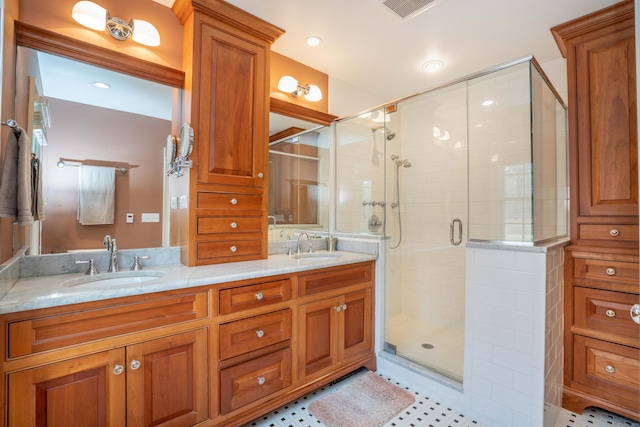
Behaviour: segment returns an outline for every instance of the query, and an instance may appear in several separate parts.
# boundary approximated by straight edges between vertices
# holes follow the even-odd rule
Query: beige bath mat
[[[309,406],[309,412],[315,416],[327,427],[381,427],[404,409],[415,401],[415,397],[406,390],[395,385],[371,371],[367,371],[365,374],[327,395],[312,402]]]

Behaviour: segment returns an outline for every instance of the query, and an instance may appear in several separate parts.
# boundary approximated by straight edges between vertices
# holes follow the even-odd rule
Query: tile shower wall
[[[378,369],[430,393],[436,398],[462,412],[493,426],[538,427],[544,425],[545,399],[558,400],[557,382],[561,377],[561,334],[559,330],[561,322],[560,297],[557,293],[561,287],[562,247],[508,248],[471,243],[466,248],[467,292],[465,338],[465,361],[463,386],[462,391],[435,379],[415,375],[411,368],[379,358]],[[545,356],[555,359],[545,364]]]

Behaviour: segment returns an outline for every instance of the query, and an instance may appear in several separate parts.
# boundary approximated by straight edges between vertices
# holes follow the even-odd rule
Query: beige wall
[[[104,236],[108,234],[117,239],[119,249],[150,247],[162,246],[161,223],[140,223],[140,213],[159,213],[162,221],[164,147],[171,127],[171,122],[154,118],[49,98],[53,126],[48,131],[48,142],[43,159],[43,196],[46,200],[45,213],[46,217],[42,225],[42,254],[64,252],[68,249],[101,249]],[[55,167],[60,158],[79,161],[88,164],[131,168],[127,174],[116,173],[115,225],[81,226],[76,219],[77,205],[77,187],[79,168],[68,166],[62,169]],[[124,215],[129,212],[135,215],[133,224],[126,224]]]

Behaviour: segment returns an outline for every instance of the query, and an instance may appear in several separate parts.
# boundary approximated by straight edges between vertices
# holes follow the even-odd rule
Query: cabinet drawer
[[[260,233],[262,230],[262,217],[207,217],[199,216],[197,219],[197,235],[217,234],[228,233],[228,234],[249,233]]]
[[[219,342],[220,360],[223,360],[265,347],[280,342],[291,339],[291,310],[284,310],[227,323],[219,325]]]
[[[110,337],[152,328],[156,328],[206,317],[208,313],[207,296],[206,292],[177,296],[139,303],[133,303],[27,320],[8,323],[8,357],[12,358]]]
[[[260,195],[229,193],[197,192],[196,209],[221,210],[227,212],[237,214],[243,211],[255,211],[262,214],[262,196]]]
[[[638,225],[591,225],[583,224],[579,226],[579,239],[618,242],[639,242],[639,229]]]
[[[317,271],[311,271],[299,274],[299,296],[308,295],[357,284],[361,284],[372,283],[373,277],[373,262],[366,262],[352,265],[329,268]]]
[[[624,346],[578,335],[574,335],[574,381],[589,388],[591,394],[607,399],[616,396],[635,403],[636,409],[640,409],[640,349]]]
[[[291,279],[284,279],[282,280],[258,284],[227,289],[221,289],[219,292],[219,310],[220,314],[228,314],[250,309],[266,306],[277,303],[287,301],[291,299]]]
[[[577,326],[591,329],[607,333],[636,338],[640,337],[640,326],[633,321],[630,314],[631,307],[639,302],[639,296],[634,294],[630,294],[578,287],[574,287],[574,324]]]
[[[196,247],[198,260],[212,260],[218,258],[238,258],[257,257],[261,255],[262,241],[258,239],[251,239],[249,240],[230,240],[224,241],[198,242]]]
[[[221,414],[225,414],[235,409],[285,388],[291,384],[291,352],[290,347],[222,370],[220,376]]]
[[[622,282],[635,284],[637,290],[639,281],[639,272],[638,263],[614,261],[597,259],[576,258],[574,262],[574,274],[576,278],[603,281]]]

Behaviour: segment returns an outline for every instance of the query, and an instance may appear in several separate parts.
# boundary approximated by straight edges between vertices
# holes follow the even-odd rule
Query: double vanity
[[[3,340],[6,344],[3,367],[6,394],[2,394],[10,426],[75,425],[69,417],[82,418],[82,425],[139,426],[239,426],[362,366],[375,369],[374,340],[374,294],[375,256],[344,251],[332,252],[320,251],[299,256],[271,255],[268,259],[188,268],[180,264],[148,266],[141,270],[89,275],[79,273],[21,278],[0,301]]]

